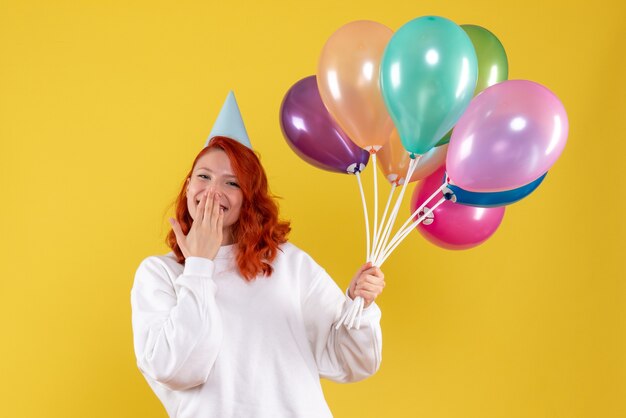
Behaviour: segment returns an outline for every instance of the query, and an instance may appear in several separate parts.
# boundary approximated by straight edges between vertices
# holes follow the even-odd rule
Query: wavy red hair
[[[255,152],[236,141],[226,137],[216,136],[210,140],[209,144],[196,156],[191,168],[184,181],[180,192],[174,203],[175,207],[175,216],[181,227],[183,233],[187,234],[193,222],[187,206],[186,189],[187,181],[191,176],[194,168],[198,160],[211,149],[218,148],[226,153],[230,161],[233,171],[236,176],[243,195],[243,200],[238,221],[232,227],[233,235],[237,249],[236,260],[240,273],[246,280],[251,281],[260,274],[269,277],[273,271],[271,263],[276,257],[279,245],[287,241],[287,237],[291,229],[289,222],[278,220],[278,204],[274,201],[275,197],[270,193],[266,174]],[[184,264],[185,258],[177,243],[174,231],[170,230],[167,235],[165,241],[175,254],[179,263]]]

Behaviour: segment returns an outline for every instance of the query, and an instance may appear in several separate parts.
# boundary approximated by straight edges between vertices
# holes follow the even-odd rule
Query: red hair
[[[291,229],[289,221],[279,221],[278,216],[278,206],[269,190],[267,177],[258,157],[252,150],[232,139],[225,137],[216,136],[210,140],[209,144],[196,157],[175,202],[175,216],[181,227],[183,233],[187,234],[193,222],[187,206],[186,189],[187,181],[191,176],[198,159],[214,148],[221,149],[227,154],[243,195],[243,200],[238,221],[233,225],[232,230],[237,249],[236,260],[240,272],[246,280],[251,281],[258,275],[270,276],[273,271],[271,263],[276,257],[279,245],[287,241],[287,236]],[[177,243],[174,231],[170,229],[165,241],[175,254],[179,263],[184,264],[185,258]]]

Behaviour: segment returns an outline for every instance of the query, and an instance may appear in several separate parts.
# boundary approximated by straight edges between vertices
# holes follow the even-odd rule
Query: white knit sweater
[[[188,256],[184,266],[177,262],[173,252],[145,258],[137,269],[131,295],[134,346],[138,366],[171,417],[188,418],[206,418],[255,417],[261,418],[294,417],[320,418],[332,416],[322,393],[319,376],[338,382],[358,381],[375,373],[380,366],[382,345],[379,307],[374,303],[364,310],[360,329],[347,330],[343,325],[336,331],[334,327],[351,300],[310,256],[291,243],[284,243],[273,263],[274,272],[270,278],[261,276],[249,283],[240,275],[235,264],[236,245],[222,246],[214,260]]]

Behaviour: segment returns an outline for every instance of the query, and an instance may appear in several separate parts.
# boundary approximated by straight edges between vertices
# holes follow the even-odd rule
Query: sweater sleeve
[[[215,302],[216,285],[212,278],[214,267],[213,261],[202,257],[188,257],[182,274],[175,279],[173,285],[163,262],[157,257],[151,256],[142,261],[136,272],[131,294],[132,322],[135,352],[139,369],[147,376],[171,390],[183,390],[205,383],[218,354],[222,339],[222,321]]]
[[[320,376],[340,383],[359,381],[374,374],[379,369],[382,355],[382,334],[380,324],[381,312],[379,307],[374,303],[362,311],[362,317],[360,329],[353,328],[349,330],[343,325],[335,330],[335,326],[350,304],[351,298],[343,293],[331,277],[327,274],[325,270],[321,270],[313,280],[304,300],[303,305],[303,314],[307,335],[316,361]]]

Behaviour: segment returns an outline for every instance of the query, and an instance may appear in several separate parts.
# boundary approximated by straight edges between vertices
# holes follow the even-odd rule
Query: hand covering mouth
[[[220,208],[221,208],[225,211],[229,210],[227,209],[229,208],[225,206],[221,204],[220,203]],[[196,200],[196,204],[199,205],[200,201],[201,200]]]

